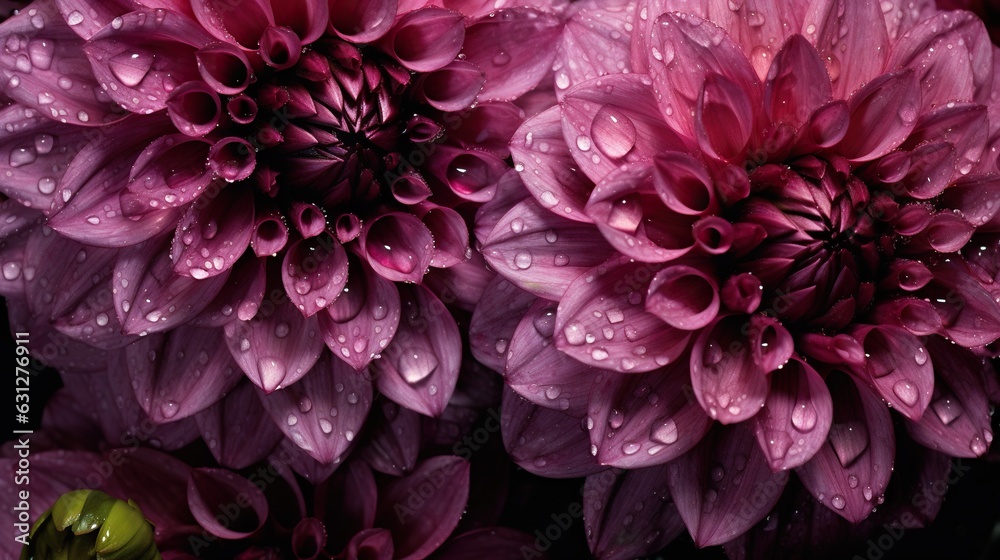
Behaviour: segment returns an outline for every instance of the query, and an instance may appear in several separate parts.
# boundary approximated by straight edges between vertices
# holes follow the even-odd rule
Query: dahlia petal
[[[974,177],[959,180],[943,191],[941,203],[944,207],[958,210],[969,224],[975,226],[990,225],[989,229],[994,230],[1000,205],[1000,181],[995,177]]]
[[[882,9],[890,41],[895,42],[921,22],[933,16],[938,9],[936,3],[932,0],[918,0],[914,3],[907,0],[888,0],[888,4],[883,4]]]
[[[700,91],[695,118],[695,128],[699,144],[706,155],[735,163],[740,163],[753,130],[754,120],[754,110],[740,86],[719,74],[709,73]]]
[[[148,114],[165,108],[168,91],[181,84],[201,77],[196,67],[188,63],[198,49],[205,46],[211,39],[202,27],[187,17],[172,11],[140,10],[126,14],[94,35],[82,48],[92,63],[94,75],[108,97],[132,113]]]
[[[61,122],[88,127],[105,125],[121,118],[122,114],[109,100],[99,86],[83,49],[83,42],[59,13],[54,2],[38,2],[4,22],[5,48],[0,54],[0,82],[3,86],[4,95],[22,105]]]
[[[715,214],[719,209],[713,182],[704,166],[693,158],[682,152],[668,152],[657,156],[654,165],[654,186],[666,206],[671,210],[680,214],[701,216]]]
[[[565,294],[568,287],[579,275],[607,259],[612,253],[612,249],[597,236],[593,226],[561,218],[542,208],[532,197],[516,205],[503,217],[484,241],[481,251],[489,264],[501,275],[522,289],[543,298],[558,300]]]
[[[67,167],[92,136],[90,129],[83,128],[59,123],[39,115],[35,110],[16,105],[0,110],[0,125],[7,131],[0,140],[0,153],[10,154],[7,158],[0,158],[0,192],[14,199],[22,206],[37,209],[47,215],[51,215],[61,209],[75,192],[67,188],[63,178]]]
[[[340,243],[331,234],[323,234],[319,236],[297,241],[290,246],[285,253],[282,264],[282,282],[290,300],[305,316],[311,317],[337,299],[347,282],[349,265],[346,252]]]
[[[358,374],[341,361],[334,359],[327,353],[323,353],[315,365],[301,380],[278,391],[260,395],[262,404],[274,421],[290,440],[321,463],[329,464],[345,452],[362,428],[368,415],[372,399],[372,386],[368,378]]]
[[[457,327],[444,304],[425,287],[396,285],[400,292],[403,314],[396,334],[391,345],[382,352],[383,358],[375,362],[376,382],[379,391],[402,406],[428,416],[440,416],[454,391],[461,362],[461,338]]]
[[[341,37],[350,41],[358,43],[367,43],[380,38],[389,30],[397,16],[397,0],[348,0],[338,2],[336,8],[330,10],[330,23],[334,32]],[[414,9],[400,9],[398,13],[408,13]]]
[[[423,213],[421,220],[431,233],[434,240],[434,244],[430,266],[437,268],[450,268],[465,262],[470,258],[469,235],[468,227],[463,217],[454,209],[444,206],[438,206],[427,202],[421,209]]]
[[[142,496],[141,508],[144,516],[157,527],[169,528],[190,526],[196,523],[185,497],[190,474],[195,470],[185,463],[169,454],[149,448],[138,447],[134,448],[119,448],[105,453],[103,460],[107,461],[113,457],[119,462],[108,485],[112,487],[116,496]],[[235,500],[231,497],[220,502],[229,504]]]
[[[780,371],[772,371],[770,389],[765,406],[753,419],[758,443],[768,461],[772,471],[786,470],[800,466],[812,458],[826,441],[832,418],[833,402],[822,378],[809,364],[795,357]]]
[[[850,124],[844,138],[837,146],[837,152],[855,162],[869,161],[886,154],[901,144],[915,127],[920,103],[919,87],[912,71],[904,70],[878,76],[853,93],[848,101],[850,113]],[[850,63],[850,68],[863,65]]]
[[[847,4],[832,0],[812,0],[803,21],[803,35],[814,45],[827,66],[827,71],[833,84],[833,96],[837,99],[845,99],[857,89],[870,81],[884,71],[889,49],[888,35],[879,2],[872,0],[863,0]]]
[[[376,526],[388,528],[391,533],[396,552],[392,557],[401,560],[420,560],[426,557],[444,542],[458,523],[464,511],[469,491],[469,463],[459,457],[449,456],[439,456],[428,459],[421,463],[413,473],[403,478],[393,480],[379,489],[378,509]],[[411,499],[412,493],[428,484],[435,488],[435,499],[415,504]]]
[[[982,105],[970,103],[949,103],[921,116],[917,124],[904,146],[909,149],[929,140],[946,142],[954,146],[958,156],[952,178],[968,174],[980,162],[989,134],[989,116],[988,109]]]
[[[714,324],[704,329],[692,346],[690,361],[691,381],[694,393],[701,405],[711,417],[725,424],[741,422],[755,416],[764,405],[768,394],[769,380],[763,367],[754,360],[756,352],[751,337],[742,334],[744,324],[753,325],[744,317],[732,316],[716,320]]]
[[[203,280],[199,280],[175,274],[165,242],[166,238],[147,241],[125,249],[120,254],[114,270],[116,288],[113,292],[116,311],[126,334],[145,332],[161,332],[188,321],[198,315],[216,296],[226,283],[227,273]]]
[[[209,407],[222,397],[240,381],[239,370],[223,343],[221,332],[215,329],[183,327],[162,335],[154,335],[142,338],[125,349],[129,374],[136,399],[153,421],[157,423],[172,422],[195,414]]]
[[[204,82],[192,81],[181,85],[172,91],[168,97],[166,102],[168,114],[177,129],[187,135],[194,137],[206,135],[217,126],[222,115],[221,101],[217,93]]]
[[[976,457],[985,454],[993,437],[989,412],[990,407],[980,373],[986,366],[972,353],[949,344],[939,337],[927,338],[928,351],[936,367],[937,378],[930,407],[933,413],[928,412],[917,420],[906,422],[907,431],[918,443],[954,457]]]
[[[199,199],[198,203],[191,205],[184,217],[178,222],[170,252],[175,272],[198,279],[214,276],[230,270],[249,246],[254,216],[253,197],[239,188],[226,188],[213,198]]]
[[[234,358],[250,381],[268,393],[296,382],[305,375],[317,363],[323,348],[323,342],[317,331],[317,320],[313,317],[305,318],[292,303],[280,299],[267,302],[253,319],[232,321],[224,327],[227,345]]]
[[[235,43],[243,48],[251,51],[256,50],[260,39],[264,31],[273,20],[271,3],[260,0],[252,0],[240,3],[236,10],[230,0],[193,0],[191,4],[196,21],[217,39],[224,42]]]
[[[867,517],[885,491],[892,471],[895,451],[894,431],[890,415],[884,404],[874,392],[845,375],[835,374],[826,379],[835,406],[827,444],[821,447],[811,460],[796,470],[799,478],[812,495],[835,513],[855,524]]]
[[[615,74],[584,83],[567,92],[562,103],[564,143],[568,146],[580,169],[596,183],[625,163],[649,159],[660,153],[684,149],[684,142],[674,131],[665,126],[652,90],[646,82],[648,78],[626,74]]]
[[[32,332],[32,341],[29,347],[31,353],[39,358],[47,365],[75,375],[78,373],[100,371],[107,367],[108,353],[99,349],[95,350],[91,345],[71,339],[56,330],[44,316],[40,316],[32,312],[27,303],[19,298],[13,298],[6,301],[8,317],[12,332]]]
[[[600,372],[558,351],[552,341],[555,325],[556,303],[538,299],[526,312],[522,310],[520,320],[505,346],[506,368],[501,370],[508,386],[526,399],[540,406],[557,409],[574,416],[582,416],[586,411],[594,379]],[[499,344],[494,350],[502,350]]]
[[[429,72],[441,69],[454,60],[462,49],[466,33],[462,15],[456,12],[435,7],[427,7],[407,13],[398,19],[379,42],[382,49],[408,69],[417,72]]]
[[[400,212],[382,214],[366,226],[360,235],[361,245],[368,263],[374,271],[388,280],[398,282],[419,282],[430,265],[433,253],[433,238],[430,232],[417,217]]]
[[[424,285],[433,292],[440,295],[442,301],[456,309],[472,312],[483,297],[487,285],[496,276],[479,253],[470,249],[468,255],[468,259],[447,268],[432,268],[424,279]]]
[[[719,74],[733,83],[736,90],[743,92],[750,107],[758,107],[760,103],[760,86],[757,76],[742,49],[714,23],[695,16],[668,12],[658,17],[652,29],[652,37],[649,52],[642,55],[649,56],[649,71],[653,79],[653,87],[657,95],[657,101],[665,121],[672,129],[689,138],[697,138],[693,115],[706,78],[711,73]],[[702,69],[699,73],[679,69],[678,64],[689,65]]]
[[[417,91],[419,96],[426,102],[433,107],[443,111],[460,111],[471,106],[481,92],[486,81],[486,75],[479,67],[466,60],[455,60],[438,70],[422,75],[419,79]]]
[[[934,279],[927,289],[935,293],[936,297],[931,296],[931,302],[938,310],[943,322],[945,332],[948,338],[965,347],[970,348],[988,344],[1000,337],[1000,308],[994,299],[972,275],[967,266],[952,260],[950,262],[938,263],[929,267],[934,274]]]
[[[967,244],[975,232],[975,228],[966,220],[952,212],[943,211],[931,216],[926,227],[917,238],[915,246],[919,246],[925,244],[938,253],[953,253],[958,251]]]
[[[469,149],[476,149],[489,152],[502,159],[510,157],[509,145],[513,135],[525,119],[525,111],[515,103],[501,102],[477,102],[475,106],[462,112],[463,120],[456,126],[448,126],[447,132],[450,139]]]
[[[295,556],[298,560],[312,560],[318,557],[318,551],[323,550],[326,543],[326,530],[324,525],[320,520],[311,517],[302,519],[295,527],[290,538],[292,551]]]
[[[389,530],[378,528],[370,528],[359,532],[352,537],[345,550],[346,558],[364,558],[374,560],[389,560],[396,558],[393,540],[393,535]]]
[[[380,406],[375,406],[365,424],[367,433],[367,442],[357,453],[376,471],[395,476],[402,476],[415,467],[420,447],[420,415],[389,401],[383,401]]]
[[[723,304],[727,309],[739,313],[752,313],[759,307],[762,297],[762,286],[760,280],[750,272],[731,276],[722,287],[720,294]]]
[[[271,3],[275,25],[288,27],[296,33],[304,45],[308,45],[321,37],[326,30],[330,17],[330,5],[328,0],[292,0],[287,2]],[[343,9],[342,5],[338,2],[338,11]]]
[[[661,549],[681,533],[684,527],[666,483],[666,467],[654,467],[624,472],[609,470],[588,476],[583,487],[584,520],[589,548],[595,557],[601,560],[626,560],[641,557]]]
[[[518,170],[523,168],[521,176],[527,189],[543,206],[571,220],[586,222],[592,222],[583,210],[593,185],[579,169],[564,139],[561,111],[560,107],[553,107],[527,120],[515,134],[511,142],[511,153]]]
[[[49,219],[48,225],[67,237],[92,245],[109,247],[133,245],[175,225],[181,213],[177,210],[169,209],[145,215],[142,219],[132,219],[124,215],[119,198],[120,193],[127,192],[124,187],[129,181],[129,169],[136,156],[135,144],[144,145],[155,137],[166,132],[167,119],[150,118],[137,121],[130,119],[120,126],[111,126],[90,141],[73,160],[62,179],[60,192],[67,204]],[[127,127],[128,133],[122,133]]]
[[[260,39],[259,53],[266,64],[278,70],[284,70],[295,66],[298,62],[303,50],[303,45],[297,34],[289,28],[271,25],[265,29]]]
[[[496,191],[493,198],[480,206],[476,213],[473,234],[477,240],[486,240],[497,224],[516,204],[531,196],[525,186],[519,173],[515,169],[511,169],[498,181]]]
[[[244,539],[263,527],[268,517],[268,502],[259,488],[249,480],[226,469],[204,468],[191,469],[187,483],[187,503],[197,522],[208,532],[217,537],[228,539]],[[240,504],[235,519],[231,518],[229,509],[223,509],[223,504]]]
[[[337,470],[329,480],[326,496],[329,506],[324,520],[328,529],[328,545],[338,547],[345,545],[355,534],[373,526],[376,513],[378,488],[372,471],[364,461],[350,461],[341,469]],[[299,484],[292,484],[297,489]]]
[[[622,8],[623,2],[616,4],[595,0],[575,3],[580,8],[564,26],[555,61],[557,95],[561,98],[564,90],[585,81],[603,76],[618,75],[631,67],[630,39],[632,26],[632,11]]]
[[[695,449],[665,466],[667,483],[679,513],[697,545],[702,547],[720,544],[747,530],[766,516],[778,501],[789,477],[787,472],[771,473],[767,460],[755,442],[753,433],[744,426],[716,426]],[[742,490],[747,488],[756,489],[750,500]]]
[[[710,428],[712,422],[695,400],[691,398],[687,365],[680,361],[675,364],[643,374],[625,376],[611,374],[599,375],[593,385],[587,419],[593,451],[601,464],[624,468],[641,468],[666,463],[679,457],[695,446]]]
[[[817,50],[801,35],[792,35],[775,56],[768,72],[764,95],[764,106],[772,122],[777,123],[784,122],[796,128],[801,127],[817,109],[832,100],[832,90],[826,70]],[[809,84],[808,88],[802,85]]]
[[[534,295],[519,289],[501,276],[495,276],[486,289],[482,298],[478,303],[472,316],[469,329],[470,350],[477,361],[499,373],[505,372],[509,347],[518,326],[525,314],[536,300]]]
[[[476,529],[451,538],[435,552],[435,559],[440,560],[464,560],[481,556],[484,551],[489,550],[491,557],[495,560],[517,560],[523,558],[523,550],[526,546],[530,550],[535,538],[524,533],[504,527],[495,526]]]
[[[438,145],[428,167],[428,171],[444,184],[448,186],[453,193],[461,198],[475,202],[484,202],[492,198],[497,182],[510,168],[496,155],[476,149],[465,149],[444,145]]]
[[[70,27],[83,39],[87,40],[110,23],[116,17],[133,10],[135,5],[131,0],[105,0],[101,1],[87,0],[55,0],[55,4]]]
[[[549,478],[571,478],[588,475],[606,469],[588,452],[589,444],[588,436],[578,417],[568,415],[562,412],[535,405],[507,389],[504,393],[501,415],[499,419],[505,448],[513,461],[528,472]],[[491,412],[491,419],[495,421],[496,417]]]
[[[893,46],[886,68],[909,68],[914,70],[921,88],[922,108],[927,109],[957,101],[972,101],[983,104],[989,103],[993,79],[993,66],[991,60],[993,49],[989,36],[977,16],[969,12],[945,12],[941,11],[922,21],[901,37]]]
[[[250,243],[256,255],[262,257],[275,254],[285,247],[288,241],[288,229],[279,213],[271,211],[257,213]]]
[[[696,218],[675,213],[666,206],[658,193],[656,168],[647,161],[633,164],[626,164],[611,173],[594,188],[585,210],[595,223],[607,242],[623,254],[640,261],[653,263],[670,261],[686,255],[694,246],[692,226]],[[692,194],[692,200],[701,201],[700,195]]]
[[[206,163],[210,156],[212,145],[208,140],[191,138],[181,134],[173,134],[156,139],[143,150],[132,166],[127,187],[121,194],[121,207],[127,216],[135,216],[167,208],[180,207],[196,199],[206,190],[213,178],[212,171]]]
[[[556,53],[556,45],[562,30],[562,23],[558,17],[525,7],[518,7],[498,10],[493,14],[474,23],[467,29],[463,48],[467,60],[480,68],[486,75],[485,85],[479,96],[482,101],[505,101],[515,99],[534,88],[550,70]]]
[[[885,326],[861,327],[851,334],[862,343],[866,356],[866,362],[863,370],[857,372],[863,380],[870,384],[888,403],[912,420],[919,420],[929,403],[933,391],[934,381],[934,368],[927,358],[927,351],[915,336],[902,329]]]
[[[554,331],[556,348],[581,362],[598,368],[639,372],[650,371],[677,359],[687,346],[691,333],[665,327],[659,318],[644,310],[645,288],[657,269],[641,263],[630,262],[625,258],[615,258],[587,272],[572,283],[559,303]]]
[[[328,463],[318,461],[311,453],[286,436],[281,442],[271,461],[275,463],[275,459],[290,467],[296,474],[312,484],[317,485],[329,479],[333,473],[339,469],[343,460],[343,456],[334,459]]]
[[[850,122],[850,113],[846,102],[842,100],[836,100],[816,109],[810,117],[805,129],[806,140],[816,147],[825,148],[835,145],[843,139],[849,130]]]
[[[248,383],[240,383],[224,397],[208,408],[197,414],[196,421],[200,432],[209,449],[217,461],[223,466],[234,469],[243,469],[266,458],[282,439],[282,433],[263,407],[252,385]],[[246,438],[245,434],[253,434],[253,438]]]
[[[739,5],[720,0],[707,1],[707,16],[702,16],[720,25],[733,40],[742,47],[760,79],[764,80],[776,54],[777,47],[785,43],[790,34],[801,27],[801,14],[797,13],[799,6],[775,0],[753,0]],[[683,6],[683,2],[668,2],[666,11],[692,11],[693,7]]]
[[[649,286],[646,302],[646,310],[662,319],[665,323],[680,330],[691,331],[701,329],[713,321],[718,314],[720,307],[719,290],[715,279],[701,270],[685,265],[671,265],[657,272]]]
[[[958,161],[958,155],[954,146],[946,142],[933,142],[921,145],[907,155],[907,169],[905,175],[898,178],[892,188],[901,189],[914,198],[921,199],[927,199],[935,197],[945,190],[955,174]]]
[[[361,371],[388,346],[394,337],[399,323],[401,306],[399,293],[395,285],[364,267],[351,255],[347,283],[340,296],[319,315],[319,323],[323,340],[337,358],[344,361],[356,370]]]
[[[907,438],[901,438],[897,455],[896,468],[893,473],[893,483],[885,499],[891,510],[885,513],[899,519],[904,515],[912,515],[908,528],[927,527],[936,519],[947,493],[942,491],[942,483],[947,484],[955,481],[955,476],[963,472],[960,460],[952,464],[952,458],[945,454],[925,447]]]
[[[221,327],[233,320],[233,315],[242,320],[249,320],[255,316],[263,300],[266,283],[266,274],[263,261],[248,252],[233,265],[225,285],[213,301],[204,307],[202,313],[190,322],[191,326],[212,327]]]

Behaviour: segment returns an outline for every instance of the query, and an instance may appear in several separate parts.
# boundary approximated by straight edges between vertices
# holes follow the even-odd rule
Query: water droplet
[[[4,278],[9,281],[13,281],[19,277],[21,272],[21,268],[19,264],[14,262],[10,262],[4,264],[2,268],[2,273]]]
[[[981,437],[977,436],[971,440],[970,445],[970,449],[976,456],[980,456],[984,454],[988,449],[988,447],[982,439]]]
[[[721,466],[716,466],[711,470],[710,475],[713,481],[719,482],[723,479],[725,475],[725,469]]]
[[[493,65],[498,67],[507,65],[511,60],[511,55],[504,51],[499,51],[492,59]]]
[[[616,429],[620,428],[624,421],[624,416],[621,411],[616,409],[612,409],[609,416],[608,423],[612,429]]]
[[[914,357],[914,359],[917,365],[923,365],[927,362],[928,356],[924,348],[921,346],[917,351]]]
[[[583,135],[579,135],[576,141],[577,147],[582,151],[589,151],[591,148],[591,139],[587,136]]]
[[[532,262],[532,257],[530,253],[526,251],[523,251],[516,254],[514,259],[514,263],[517,268],[522,270],[527,269],[531,266]]]
[[[288,426],[295,426],[298,422],[298,417],[293,414],[289,414],[287,417],[286,422]]]
[[[843,510],[846,506],[846,502],[843,496],[839,495],[834,495],[831,499],[831,504],[835,509],[839,510]]]
[[[56,186],[56,181],[51,177],[44,177],[39,180],[37,185],[40,193],[48,195],[54,193]]]
[[[83,14],[76,10],[73,10],[67,17],[67,22],[70,26],[74,26],[78,25],[84,21],[84,17]]]
[[[563,328],[563,333],[568,343],[568,344],[576,346],[584,344],[586,340],[586,334],[583,327],[580,324],[572,323]]]
[[[146,77],[153,63],[154,57],[150,52],[133,52],[125,51],[108,59],[108,66],[114,76],[123,84],[128,87],[135,87]]]
[[[324,434],[330,434],[333,430],[333,426],[331,422],[324,418],[319,420],[319,424],[321,429]]]
[[[873,492],[871,487],[869,486],[865,486],[863,490],[863,495],[865,500],[870,502],[873,498]]]
[[[678,438],[678,428],[674,420],[669,418],[665,418],[660,420],[652,425],[650,435],[651,439],[660,443],[669,445],[675,443]]]
[[[902,402],[908,406],[914,406],[919,401],[919,394],[915,385],[911,382],[907,380],[899,380],[893,386],[893,392]]]
[[[635,146],[637,135],[635,126],[632,120],[620,109],[611,105],[603,105],[598,111],[590,128],[594,143],[601,152],[612,158],[621,158],[628,154]]]
[[[426,378],[435,371],[439,364],[437,357],[432,351],[423,351],[412,348],[402,351],[397,361],[397,368],[399,372],[408,383],[417,383]]]
[[[622,448],[622,452],[626,455],[633,455],[641,449],[641,445],[633,442],[625,444]]]
[[[794,427],[800,432],[807,433],[814,429],[816,425],[818,417],[815,409],[810,403],[799,403],[793,410],[791,420]]]
[[[10,166],[15,168],[30,164],[35,162],[37,158],[37,151],[32,147],[21,147],[12,150],[9,155],[9,162]]]
[[[859,483],[858,477],[857,476],[852,474],[848,478],[849,487],[853,489],[857,487]]]
[[[172,418],[178,414],[179,410],[179,404],[172,400],[167,400],[161,404],[161,413],[164,418],[168,419]]]
[[[277,338],[283,338],[287,336],[290,332],[290,328],[288,324],[284,322],[282,322],[276,325],[274,333]]]
[[[299,399],[298,404],[298,409],[303,413],[307,413],[312,409],[313,405],[311,400],[308,396],[304,396]]]

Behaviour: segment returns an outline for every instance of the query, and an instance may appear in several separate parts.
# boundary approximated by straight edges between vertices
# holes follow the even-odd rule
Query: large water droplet
[[[857,459],[869,446],[869,436],[866,426],[860,422],[846,422],[832,425],[830,429],[829,440],[835,451],[842,466],[847,467]]]
[[[941,422],[945,425],[949,425],[962,414],[963,410],[958,402],[949,398],[942,398],[933,402],[931,406]]]
[[[426,378],[438,367],[439,363],[436,355],[432,352],[428,350],[420,350],[413,348],[409,348],[402,351],[397,361],[397,368],[399,372],[408,383],[417,383]]]
[[[635,233],[642,219],[643,213],[641,204],[638,198],[633,196],[627,196],[612,204],[606,221],[608,225],[620,231],[631,234]]]
[[[831,504],[835,509],[839,510],[843,510],[846,506],[846,502],[843,496],[839,495],[834,495],[831,499]]]
[[[815,428],[817,421],[817,413],[814,407],[808,403],[800,403],[793,408],[791,420],[794,427],[800,432],[807,433]]]
[[[172,400],[167,400],[161,404],[161,413],[164,418],[168,419],[172,418],[178,414],[179,410],[179,404]]]
[[[129,87],[135,87],[146,77],[152,65],[154,58],[152,54],[147,52],[133,52],[125,51],[109,59],[108,64],[109,68],[114,76],[123,84]]]
[[[779,461],[783,460],[793,443],[791,436],[785,431],[776,430],[766,433],[768,453],[773,461]]]
[[[908,406],[914,406],[919,401],[919,393],[915,385],[911,382],[907,380],[899,380],[893,386],[893,392],[902,402]]]
[[[635,126],[631,119],[621,110],[611,105],[604,105],[597,113],[591,126],[593,141],[599,150],[609,157],[614,158],[622,158],[631,151],[635,145],[637,136]]]
[[[678,439],[678,428],[675,421],[669,418],[665,418],[658,421],[652,425],[650,435],[651,439],[663,444],[674,444]]]

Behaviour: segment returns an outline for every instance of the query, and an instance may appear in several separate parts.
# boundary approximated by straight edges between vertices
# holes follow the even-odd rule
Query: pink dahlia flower
[[[470,308],[483,274],[471,256],[467,220],[477,204],[491,197],[496,180],[508,167],[508,140],[524,116],[511,101],[535,87],[549,69],[561,25],[556,2],[353,0],[39,1],[1,25],[0,82],[9,104],[0,111],[0,191],[6,195],[1,293],[10,297],[14,319],[42,336],[35,341],[39,356],[67,372],[113,369],[150,418],[159,424],[189,418],[215,403],[245,376],[269,397],[264,403],[294,439],[321,461],[332,462],[364,421],[375,390],[418,414],[440,415],[454,392],[462,358],[461,335],[445,303]],[[291,414],[308,414],[310,398],[327,406],[295,428]],[[337,416],[333,409],[358,402],[356,415]],[[302,443],[339,438],[336,445]]]
[[[751,2],[644,0],[576,3],[553,67],[559,104],[529,119],[515,134],[510,148],[520,174],[503,180],[496,198],[479,211],[483,255],[499,275],[475,312],[471,336],[477,358],[503,373],[514,394],[505,403],[508,448],[523,467],[552,476],[580,476],[608,466],[636,469],[630,481],[675,503],[680,519],[700,547],[731,541],[766,516],[780,499],[791,471],[823,508],[851,522],[863,521],[883,500],[893,474],[897,440],[909,440],[951,457],[980,457],[992,441],[987,387],[995,387],[995,372],[985,360],[1000,335],[1000,309],[996,284],[1000,198],[996,146],[1000,133],[1000,100],[994,80],[994,50],[981,22],[971,13],[938,11],[930,2],[833,1]],[[602,558],[624,558],[656,549],[641,541],[625,552],[593,536],[590,547]],[[681,530],[676,517],[644,527],[659,541]],[[629,525],[621,508],[602,514],[605,524]],[[641,483],[646,467],[662,473]]]

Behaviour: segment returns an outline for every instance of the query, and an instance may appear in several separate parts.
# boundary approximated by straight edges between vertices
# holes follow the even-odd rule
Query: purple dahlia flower
[[[39,0],[3,23],[0,80],[8,104],[0,112],[0,192],[5,193],[1,292],[9,297],[13,319],[38,334],[36,354],[64,371],[111,371],[117,389],[131,388],[143,414],[160,424],[189,418],[215,403],[245,376],[266,394],[265,405],[294,441],[323,463],[335,460],[364,421],[374,390],[423,415],[440,415],[454,392],[461,363],[461,335],[445,303],[470,308],[487,273],[470,250],[467,222],[476,205],[492,196],[496,179],[508,169],[508,139],[524,117],[513,101],[536,86],[549,69],[561,24],[558,2],[349,0],[110,2]],[[356,413],[338,416],[334,411],[355,405]]]
[[[523,467],[552,476],[580,476],[608,466],[661,471],[643,487],[671,500],[698,546],[718,544],[737,538],[772,510],[789,480],[789,469],[821,506],[852,523],[865,519],[884,498],[894,467],[896,441],[909,439],[951,457],[980,457],[992,441],[987,387],[996,385],[989,346],[1000,337],[996,276],[1000,196],[996,151],[1000,122],[994,51],[982,23],[971,13],[938,11],[931,2],[696,2],[646,0],[578,3],[564,32],[554,67],[559,104],[529,119],[515,134],[510,147],[520,175],[506,177],[477,220],[484,256],[498,274],[472,319],[472,343],[477,358],[503,373],[513,393],[504,404],[507,447]],[[623,558],[656,548],[613,552],[591,539],[598,556]],[[655,524],[657,540],[678,529],[673,520]]]

